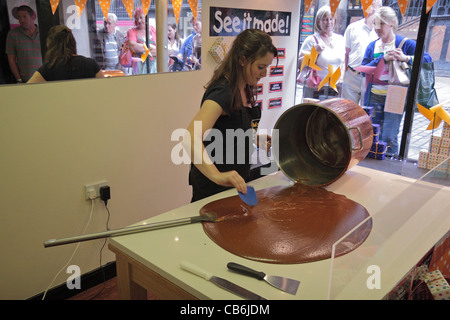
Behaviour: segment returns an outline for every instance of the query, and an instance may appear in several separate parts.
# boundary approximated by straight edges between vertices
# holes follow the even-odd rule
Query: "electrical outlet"
[[[85,185],[85,196],[87,200],[90,200],[92,198],[99,198],[100,196],[100,187],[109,185],[108,184],[107,180],[96,183],[87,185]]]

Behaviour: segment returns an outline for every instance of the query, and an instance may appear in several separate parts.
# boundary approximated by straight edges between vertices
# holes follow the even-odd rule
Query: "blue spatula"
[[[246,194],[239,192],[238,191],[239,196],[243,202],[250,206],[255,206],[258,202],[255,190],[252,186],[247,186],[247,192]]]

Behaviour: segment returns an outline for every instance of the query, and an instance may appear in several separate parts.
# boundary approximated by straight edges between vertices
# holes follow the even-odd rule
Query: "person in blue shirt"
[[[179,63],[181,63],[183,67],[182,70],[190,70],[191,68],[192,60],[191,62],[191,57],[193,53],[193,40],[195,36],[198,32],[201,32],[201,19],[199,16],[196,20],[194,16],[191,19],[191,23],[194,29],[194,31],[185,39],[177,56]]]

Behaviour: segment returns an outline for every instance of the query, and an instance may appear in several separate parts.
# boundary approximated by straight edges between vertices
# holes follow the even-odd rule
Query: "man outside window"
[[[94,39],[94,58],[99,64],[102,69],[107,70],[121,70],[122,68],[119,62],[119,56],[120,50],[125,41],[124,36],[120,31],[116,30],[117,22],[117,16],[112,13],[108,13],[107,18],[104,22],[104,28],[98,34],[98,39]]]
[[[194,43],[193,42],[195,36],[198,32],[202,31],[197,28],[201,27],[201,20],[196,21],[195,17],[191,17],[191,23],[193,27],[194,31],[189,35],[183,43],[178,55],[178,59],[182,64],[182,70],[187,70],[185,69],[186,65],[192,66],[190,65],[194,62],[191,59],[193,52],[193,47]],[[195,23],[198,22],[200,23]]]
[[[373,0],[372,4],[369,8],[365,18],[352,23],[348,26],[344,34],[346,50],[345,57],[345,68],[344,79],[342,87],[342,97],[359,104],[363,105],[363,101],[365,89],[365,83],[363,75],[358,71],[355,68],[361,65],[367,45],[372,41],[377,39],[378,37],[373,28],[374,13],[382,6],[382,0]]]
[[[19,26],[9,31],[6,40],[6,53],[8,58],[8,62],[12,73],[18,83],[25,83],[42,64],[42,57],[41,50],[39,29],[35,22],[36,18],[36,14],[33,9],[25,5],[17,7],[13,8],[12,14],[19,22]]]

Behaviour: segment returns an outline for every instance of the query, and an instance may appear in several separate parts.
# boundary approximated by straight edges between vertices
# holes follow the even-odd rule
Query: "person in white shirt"
[[[382,6],[382,0],[373,0],[372,5],[369,7],[364,19],[361,19],[350,24],[347,28],[344,34],[345,46],[345,69],[344,78],[342,86],[342,97],[358,104],[363,105],[363,101],[365,88],[365,83],[363,75],[354,68],[356,68],[361,65],[367,45],[378,38],[378,37],[373,27],[374,15],[376,11]]]
[[[323,70],[317,71],[321,79],[325,78],[328,73],[328,65],[332,65],[336,71],[338,67],[343,67],[345,52],[345,48],[343,36],[333,32],[335,25],[335,19],[331,14],[330,6],[326,5],[319,9],[316,16],[314,25],[315,33],[306,38],[302,45],[299,56],[299,64],[300,66],[306,53],[311,52],[313,46],[315,47],[318,53],[316,64]],[[326,99],[326,98],[339,95],[339,93],[330,88],[328,85],[323,86],[319,91],[317,87],[309,87],[307,81],[303,87],[303,98]],[[337,85],[339,91],[339,87],[342,85],[340,80]]]

